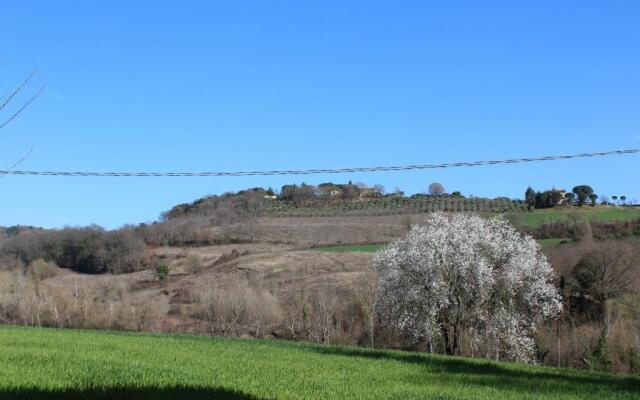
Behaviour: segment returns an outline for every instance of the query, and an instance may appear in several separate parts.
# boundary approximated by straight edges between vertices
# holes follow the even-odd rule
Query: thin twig
[[[31,72],[31,74],[9,95],[9,96],[0,106],[0,110],[4,109],[4,108],[16,95],[22,91],[22,90],[29,82],[38,71],[38,67]]]
[[[4,123],[0,124],[0,129],[4,128],[5,126],[13,120],[20,114],[34,101],[41,95],[45,88],[46,88],[47,84],[45,83],[38,91],[35,95],[30,98],[27,102],[23,104],[23,106],[19,109],[7,119]]]
[[[8,169],[5,171],[0,171],[0,178],[4,177],[6,175],[12,171],[25,161],[25,160],[29,158],[29,157],[33,151],[34,147],[32,146],[31,146],[28,152],[21,158]]]

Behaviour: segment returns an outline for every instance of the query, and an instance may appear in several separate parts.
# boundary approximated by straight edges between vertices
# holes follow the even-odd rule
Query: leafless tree
[[[209,323],[209,329],[211,333],[218,334],[239,336],[251,329],[256,337],[261,337],[270,327],[279,325],[281,318],[280,306],[275,296],[265,289],[250,286],[246,281],[242,281],[232,288],[216,288],[206,283],[200,283],[196,287],[193,294],[193,301],[199,306],[198,316]]]
[[[599,243],[593,242],[586,254],[580,259],[571,272],[570,283],[573,288],[580,293],[590,297],[603,305],[608,299],[619,297],[637,288],[638,284],[638,251],[632,243],[603,242]]]
[[[428,189],[428,193],[432,196],[440,196],[444,194],[445,193],[445,189],[443,185],[439,183],[435,182],[429,185]]]
[[[377,276],[373,270],[365,272],[357,288],[357,295],[358,303],[366,330],[369,337],[370,347],[373,348],[375,343],[375,327],[377,316],[376,310],[378,293],[378,280]]]
[[[376,184],[373,186],[376,191],[380,196],[384,196],[386,194],[386,190],[384,185],[380,184]]]
[[[326,344],[331,343],[338,324],[337,321],[338,297],[332,289],[328,288],[324,288],[314,293],[310,299],[309,310],[309,323],[307,327],[309,339],[318,343],[322,343]]]

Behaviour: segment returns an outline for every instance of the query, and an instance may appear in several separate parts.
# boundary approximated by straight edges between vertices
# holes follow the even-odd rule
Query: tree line
[[[96,225],[83,228],[67,228],[60,230],[33,230],[20,233],[4,241],[0,247],[0,254],[3,264],[18,264],[26,266],[37,260],[42,260],[55,263],[58,267],[71,269],[78,272],[94,274],[105,273],[119,274],[133,272],[151,266],[153,262],[142,238],[130,229],[124,229],[113,231],[107,231]]]
[[[530,209],[540,209],[551,208],[562,205],[569,204],[574,204],[580,206],[584,206],[589,201],[590,206],[595,206],[598,198],[591,186],[587,185],[578,185],[573,188],[571,192],[568,192],[554,188],[542,191],[535,191],[532,187],[528,187],[525,193],[525,201]]]
[[[541,191],[537,191],[529,186],[526,190],[524,196],[529,210],[551,208],[563,205],[575,205],[581,207],[586,205],[595,206],[600,198],[600,204],[605,205],[627,205],[627,197],[624,195],[614,195],[610,197],[614,202],[610,202],[609,196],[604,195],[598,196],[590,185],[578,185],[573,188],[571,192],[567,192],[564,190],[554,188]]]

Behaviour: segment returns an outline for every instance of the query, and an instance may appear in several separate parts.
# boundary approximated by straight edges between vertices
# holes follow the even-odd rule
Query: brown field
[[[260,294],[267,293],[282,315],[295,314],[298,300],[305,294],[327,293],[336,302],[335,308],[346,310],[352,306],[356,284],[368,267],[373,255],[369,253],[331,253],[297,249],[298,245],[258,244],[247,244],[211,246],[194,248],[160,247],[153,250],[159,261],[169,264],[171,273],[165,281],[159,281],[152,270],[119,275],[93,275],[81,274],[61,269],[58,275],[44,280],[41,284],[51,290],[64,290],[71,293],[77,288],[98,292],[100,287],[108,286],[126,288],[129,302],[133,304],[147,303],[153,305],[153,317],[143,330],[161,332],[184,333],[211,333],[208,325],[199,314],[202,292],[219,293],[242,293],[260,298]],[[286,335],[286,321],[280,320],[265,334]],[[238,335],[255,335],[250,326],[245,326]],[[252,289],[243,292],[242,288]]]

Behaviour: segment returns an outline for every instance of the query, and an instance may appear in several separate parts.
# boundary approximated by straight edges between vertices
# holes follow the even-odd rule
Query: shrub
[[[190,254],[185,257],[184,263],[185,271],[191,273],[196,273],[201,272],[204,268],[204,266],[200,259],[201,258],[194,254]]]
[[[47,262],[41,259],[39,259],[34,261],[28,266],[27,270],[27,274],[32,280],[37,281],[42,281],[48,278],[58,275],[58,268],[55,264],[51,262]]]
[[[168,278],[170,272],[170,268],[168,264],[164,263],[160,263],[156,266],[155,270],[155,274],[158,279],[162,281]]]
[[[238,336],[250,329],[256,337],[261,337],[273,327],[278,325],[282,319],[282,313],[278,299],[272,294],[268,290],[249,285],[245,280],[230,288],[221,288],[217,289],[205,283],[198,284],[193,295],[194,299],[199,305],[198,316],[209,323],[211,333],[218,334],[234,335]]]

